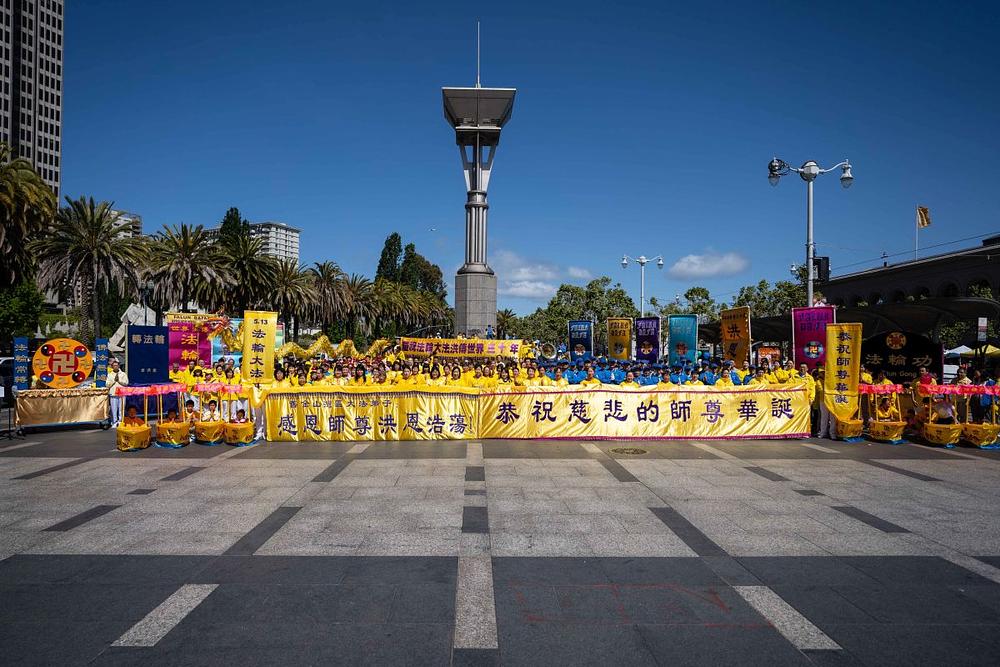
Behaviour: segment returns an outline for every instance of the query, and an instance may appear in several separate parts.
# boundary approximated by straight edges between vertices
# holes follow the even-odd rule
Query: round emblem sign
[[[899,350],[906,346],[907,340],[906,336],[901,332],[892,332],[886,336],[886,345],[893,350]]]
[[[803,347],[803,352],[806,357],[810,359],[818,359],[822,354],[824,350],[824,345],[818,341],[810,341]]]
[[[52,339],[40,346],[34,355],[32,363],[34,375],[51,388],[58,389],[72,388],[83,382],[90,374],[93,368],[93,361],[89,349],[78,341],[67,338]]]

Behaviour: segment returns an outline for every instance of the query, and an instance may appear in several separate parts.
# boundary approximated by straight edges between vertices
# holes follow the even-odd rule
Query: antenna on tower
[[[477,19],[477,45],[476,51],[477,67],[476,88],[481,88],[480,77],[480,23]]]

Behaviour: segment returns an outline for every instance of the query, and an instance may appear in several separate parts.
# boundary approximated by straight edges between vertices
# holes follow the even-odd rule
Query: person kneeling
[[[129,406],[126,411],[126,416],[123,421],[122,424],[127,427],[136,427],[143,426],[145,423],[143,419],[137,416],[137,408],[134,406]]]
[[[214,399],[208,402],[208,408],[202,413],[200,421],[205,422],[217,422],[222,421],[222,416],[218,408],[218,404]]]
[[[243,409],[237,409],[235,417],[231,421],[231,423],[240,424],[248,423],[248,420],[246,416],[246,411]]]

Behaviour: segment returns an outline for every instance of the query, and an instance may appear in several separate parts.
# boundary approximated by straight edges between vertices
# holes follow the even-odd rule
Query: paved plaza
[[[265,443],[238,449],[224,446],[118,453],[110,431],[65,431],[0,442],[0,653],[5,664],[111,664],[716,665],[983,665],[1000,663],[1000,452],[828,441],[654,442],[499,441],[416,443]]]

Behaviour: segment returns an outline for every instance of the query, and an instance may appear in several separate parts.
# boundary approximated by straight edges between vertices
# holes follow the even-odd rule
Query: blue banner
[[[568,326],[569,348],[572,361],[590,359],[593,355],[593,321],[569,321]]]
[[[106,386],[109,358],[108,343],[108,339],[104,338],[97,338],[95,341],[95,364],[94,368],[95,380],[95,386],[101,388]]]
[[[668,317],[669,364],[682,364],[695,361],[697,355],[698,323],[697,315],[692,314],[688,315],[672,315]]]
[[[168,351],[168,330],[166,326],[150,326],[128,325],[126,339],[126,371],[131,385],[143,385],[169,382]]]
[[[30,388],[31,373],[30,369],[31,365],[31,356],[29,350],[29,343],[26,337],[14,338],[13,387],[18,390],[26,390]]]
[[[660,358],[660,317],[644,317],[636,318],[634,323],[636,340],[636,360],[654,363]]]

